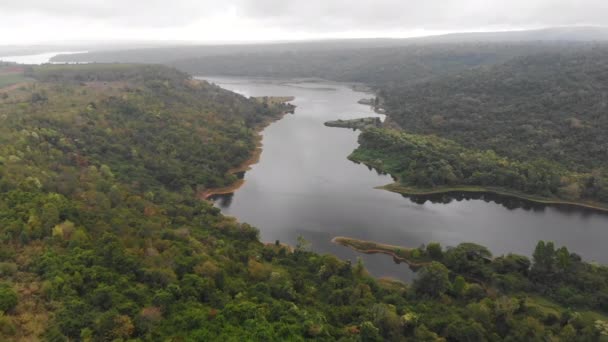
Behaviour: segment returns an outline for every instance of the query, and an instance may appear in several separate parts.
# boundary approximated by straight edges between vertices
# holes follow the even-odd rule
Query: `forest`
[[[122,65],[31,66],[26,73],[33,80],[0,90],[0,335],[0,340],[94,341],[200,341],[204,340],[251,341],[406,341],[595,341],[608,339],[608,269],[585,262],[576,254],[542,241],[531,258],[514,255],[492,257],[487,249],[470,243],[446,249],[433,243],[417,248],[419,255],[432,259],[412,285],[371,277],[361,262],[351,264],[333,256],[315,254],[303,238],[293,248],[280,243],[262,244],[257,228],[224,216],[207,201],[197,200],[197,192],[235,181],[226,171],[244,161],[255,148],[255,133],[266,123],[279,117],[285,107],[248,99],[164,66]]]
[[[605,114],[607,105],[608,75],[606,61],[608,57],[608,49],[600,46],[575,52],[547,52],[514,58],[506,63],[462,72],[455,75],[445,76],[411,86],[403,84],[384,87],[380,93],[390,117],[408,132],[422,134],[434,134],[451,139],[469,148],[490,149],[503,156],[530,160],[541,158],[552,160],[572,170],[588,172],[605,167],[608,159],[608,141],[605,133],[608,128],[608,118]]]
[[[491,150],[480,150],[467,148],[453,141],[432,135],[417,135],[394,130],[375,128],[366,128],[359,137],[359,147],[348,157],[354,161],[363,163],[395,176],[403,192],[412,194],[426,190],[441,189],[448,191],[464,190],[472,186],[476,191],[495,190],[514,193],[547,199],[559,199],[576,202],[601,203],[608,203],[608,168],[596,169],[592,172],[574,172],[557,162],[542,158],[521,160],[504,157]]]

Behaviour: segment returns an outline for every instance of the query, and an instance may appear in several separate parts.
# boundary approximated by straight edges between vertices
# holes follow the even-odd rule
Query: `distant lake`
[[[345,236],[391,244],[414,247],[434,241],[439,242],[444,246],[454,246],[462,242],[474,242],[487,246],[496,255],[512,252],[530,256],[538,240],[548,240],[567,247],[589,261],[608,263],[606,244],[608,240],[608,215],[588,210],[543,206],[499,196],[454,194],[412,199],[373,188],[393,182],[391,178],[350,161],[346,158],[357,146],[358,132],[346,129],[325,127],[323,123],[328,120],[378,116],[367,106],[358,104],[357,100],[374,95],[357,92],[342,84],[259,80],[230,78],[202,77],[225,88],[247,96],[295,96],[296,112],[265,128],[261,161],[244,174],[245,185],[232,195],[215,196],[216,204],[226,214],[253,225],[260,229],[262,241],[280,241],[295,244],[299,234],[312,243],[312,250],[322,253],[330,253],[354,262],[360,256],[369,270],[374,276],[386,276],[411,281],[413,274],[405,264],[397,265],[387,255],[363,255],[341,246],[334,245],[329,241],[336,236]]]
[[[36,54],[27,55],[7,56],[0,56],[0,61],[9,62],[13,62],[21,64],[27,64],[38,65],[48,63],[50,63],[51,58],[61,54],[68,54],[85,53],[88,51],[73,51],[71,52],[48,52]]]

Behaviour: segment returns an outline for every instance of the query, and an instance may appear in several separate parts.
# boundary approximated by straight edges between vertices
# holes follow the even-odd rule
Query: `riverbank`
[[[474,150],[467,149],[451,141],[434,136],[411,134],[395,130],[371,128],[361,132],[359,139],[359,147],[348,156],[349,160],[366,165],[379,171],[393,176],[394,183],[379,187],[383,189],[409,196],[424,196],[453,193],[463,193],[490,194],[513,198],[545,205],[576,207],[599,211],[608,212],[608,203],[598,202],[599,196],[594,200],[580,198],[580,194],[569,198],[554,189],[545,181],[537,194],[532,194],[510,188],[507,182],[495,180],[501,185],[491,186],[476,185],[482,182],[471,175],[464,177],[464,163],[460,160],[453,160],[448,169],[441,177],[449,178],[449,183],[458,184],[453,186],[420,187],[403,184],[433,184],[432,178],[437,176],[436,165],[457,156],[463,160],[476,161],[474,166],[469,165],[468,169],[491,167],[498,174],[511,172],[523,183],[517,188],[524,189],[538,185],[523,169],[535,170],[548,180],[561,175],[566,175],[574,180],[568,183],[582,190],[585,185],[583,180],[591,175],[571,172],[562,168],[557,164],[553,164],[549,167],[540,167],[530,162],[515,162],[500,158],[494,154],[487,154]],[[416,171],[402,172],[411,168]],[[493,178],[486,183],[495,182]],[[546,197],[541,193],[550,193]],[[483,160],[485,164],[478,161]]]
[[[416,248],[409,248],[362,240],[346,237],[337,236],[331,240],[332,243],[348,247],[358,252],[366,254],[385,254],[391,256],[397,262],[403,262],[409,265],[414,270],[421,268],[432,261],[428,258],[416,256],[418,249]]]
[[[555,205],[576,207],[600,211],[604,212],[608,212],[608,205],[592,202],[585,202],[569,201],[556,198],[545,198],[517,192],[506,189],[494,187],[466,186],[460,186],[440,187],[429,189],[416,188],[405,186],[399,183],[393,183],[381,186],[375,188],[393,192],[408,196],[426,196],[442,194],[459,193],[466,193],[491,194],[509,197],[540,204],[549,205]]]
[[[259,101],[269,105],[289,105],[290,107],[279,115],[273,118],[269,118],[260,124],[255,128],[256,132],[255,141],[255,149],[251,152],[251,156],[241,164],[228,170],[228,174],[236,174],[248,171],[251,167],[259,162],[263,149],[263,138],[262,131],[271,124],[282,119],[286,114],[294,114],[295,106],[287,103],[295,100],[295,97],[270,97],[266,96],[255,98]],[[198,193],[198,198],[204,200],[208,200],[215,195],[221,195],[233,193],[245,184],[245,179],[239,179],[228,186],[208,189],[203,190]]]

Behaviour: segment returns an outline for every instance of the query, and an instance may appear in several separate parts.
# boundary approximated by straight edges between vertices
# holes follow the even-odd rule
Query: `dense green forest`
[[[545,53],[519,57],[502,64],[443,77],[411,86],[403,84],[384,88],[381,93],[391,118],[409,132],[424,134],[435,134],[452,139],[470,148],[490,149],[501,155],[522,159],[547,158],[576,171],[589,171],[606,166],[608,159],[608,139],[605,133],[608,128],[607,104],[608,76],[607,68],[608,48],[597,47],[592,49],[573,52]]]
[[[138,65],[35,66],[26,72],[34,81],[0,91],[0,340],[99,341],[202,341],[206,340],[297,341],[309,339],[332,341],[487,341],[595,341],[607,338],[607,268],[583,262],[577,255],[547,243],[539,244],[532,259],[511,255],[493,259],[484,247],[468,244],[446,249],[432,243],[418,251],[432,259],[412,285],[369,277],[361,263],[351,264],[331,256],[312,253],[304,240],[292,249],[279,243],[267,245],[260,242],[255,228],[222,215],[210,202],[196,200],[196,191],[234,181],[226,171],[244,161],[255,147],[255,131],[267,121],[280,117],[283,105],[270,106],[226,91],[167,67]]]
[[[474,190],[492,189],[501,192],[512,192],[547,199],[558,199],[577,202],[597,202],[608,203],[608,169],[600,169],[587,173],[571,171],[558,162],[540,158],[523,160],[510,159],[499,155],[492,150],[478,150],[464,147],[456,142],[432,135],[417,135],[389,129],[367,128],[359,136],[359,146],[349,158],[354,161],[361,162],[393,175],[397,178],[402,192],[413,194],[435,189],[444,189],[448,191],[465,190],[472,185]]]
[[[290,78],[304,78],[313,77],[345,82],[362,82],[382,90],[386,86],[412,84],[445,75],[449,75],[473,68],[492,65],[505,62],[515,57],[545,52],[557,53],[591,49],[595,44],[585,43],[542,42],[533,44],[522,42],[488,43],[469,43],[437,44],[417,44],[405,46],[373,47],[354,47],[330,50],[322,49],[298,49],[274,51],[255,50],[247,53],[237,53],[177,59],[166,63],[186,72],[203,75],[219,75]]]

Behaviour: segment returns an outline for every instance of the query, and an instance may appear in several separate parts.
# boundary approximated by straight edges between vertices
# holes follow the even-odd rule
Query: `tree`
[[[16,292],[13,288],[6,284],[0,284],[0,312],[6,312],[13,309],[17,305],[18,301],[18,297]]]
[[[423,324],[415,328],[414,335],[414,341],[429,342],[436,342],[445,341],[445,339],[440,338],[437,334],[431,331]]]
[[[380,342],[384,340],[380,334],[379,330],[372,322],[366,321],[361,324],[360,331],[361,341],[364,342]]]
[[[306,240],[303,236],[299,235],[297,238],[296,251],[301,252],[309,251],[310,249],[310,242]]]
[[[426,250],[429,256],[434,260],[441,260],[443,256],[443,252],[440,244],[435,242],[431,242],[426,246]]]
[[[557,250],[555,254],[556,258],[556,265],[560,272],[567,272],[571,264],[570,252],[568,250],[565,246],[558,249]]]
[[[414,282],[413,286],[417,294],[435,297],[440,296],[448,290],[450,286],[449,275],[449,270],[442,264],[434,261],[422,268],[417,279]]]
[[[484,328],[478,323],[470,320],[465,321],[457,321],[452,323],[447,327],[446,332],[447,337],[451,341],[473,342],[482,341],[486,341]]]
[[[366,272],[364,264],[361,258],[359,257],[357,257],[357,261],[354,268],[353,269],[353,274],[357,276],[358,277],[360,277],[366,274]]]
[[[555,260],[555,248],[553,242],[549,242],[539,241],[533,253],[533,261],[532,272],[540,277],[546,277],[554,272]]]
[[[486,279],[491,278],[492,270],[489,266],[492,255],[486,247],[471,243],[462,243],[456,247],[448,250],[444,254],[443,261],[449,269],[457,273],[469,275],[477,278]]]
[[[457,275],[453,283],[452,290],[453,291],[455,296],[458,297],[462,297],[465,291],[467,285],[465,280],[463,276]]]

